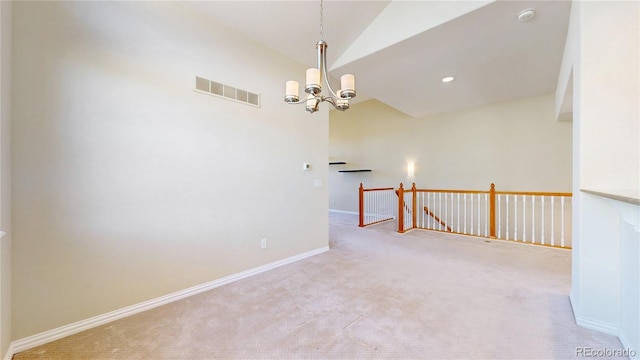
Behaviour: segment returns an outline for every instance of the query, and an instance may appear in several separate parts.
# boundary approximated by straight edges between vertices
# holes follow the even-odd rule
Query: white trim
[[[316,255],[329,251],[329,247],[325,246],[314,250],[296,255],[261,266],[176,292],[143,302],[63,326],[11,342],[9,350],[5,356],[5,360],[10,360],[13,354],[50,342],[123,318],[207,291],[243,279]]]
[[[10,343],[8,348],[7,351],[4,356],[4,360],[12,360],[14,354],[18,352],[16,351],[14,351],[13,348],[12,343]]]
[[[580,317],[576,317],[576,321],[577,325],[581,326],[588,329],[594,330],[615,336],[619,338],[619,334],[620,332],[619,328],[607,323],[600,321],[592,319]]]
[[[633,357],[629,356],[629,359],[640,359],[640,349],[636,349],[632,346],[631,345],[631,340],[630,342],[622,332],[618,337],[622,345],[622,348],[625,349],[633,350],[635,352],[635,356]]]
[[[360,214],[358,212],[348,211],[332,209],[329,209],[329,212],[338,213],[349,214],[356,215]]]

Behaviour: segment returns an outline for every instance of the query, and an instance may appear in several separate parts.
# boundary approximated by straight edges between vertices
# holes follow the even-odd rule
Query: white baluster
[[[431,193],[427,193],[427,207],[430,211],[431,207]],[[426,227],[429,229],[431,229],[430,222],[431,222],[430,215],[429,217],[427,213],[426,218]]]
[[[371,195],[369,192],[365,192],[365,224],[368,224],[369,222],[369,209],[371,205]]]
[[[555,231],[554,227],[555,221],[554,216],[555,198],[553,195],[551,198],[551,246],[555,246]]]
[[[390,207],[390,203],[389,194],[388,190],[386,190],[381,194],[383,195],[384,207],[384,219],[387,220],[391,218],[392,216],[392,214],[390,214],[391,209]]]
[[[545,211],[544,212],[545,207],[545,196],[541,196],[541,244],[545,245],[545,215],[544,217]]]
[[[564,247],[565,245],[565,240],[564,221],[564,214],[565,198],[563,195],[561,198],[561,247]]]
[[[497,237],[498,239],[501,238],[501,195],[497,195],[497,199],[498,215],[498,230]]]
[[[460,233],[460,193],[458,193],[457,196],[457,232]]]
[[[480,219],[481,211],[481,195],[479,192],[477,195],[477,203],[478,207],[477,212],[477,235],[480,236],[480,231],[481,223]]]
[[[409,194],[405,194],[407,198],[406,201],[408,205],[409,203],[409,210],[407,211],[409,216],[404,217],[406,218],[407,224],[406,229],[410,229],[413,225],[413,220],[412,222],[413,216],[413,211],[415,210],[413,207],[413,193],[407,193]]]
[[[435,221],[435,216],[438,216],[442,214],[442,196],[441,198],[442,192],[438,193],[438,215],[435,215],[434,213],[434,219]],[[438,220],[437,228],[438,226],[438,230],[441,230],[441,224]]]
[[[463,233],[466,234],[467,234],[467,197],[465,192],[464,197],[464,229]]]
[[[446,225],[449,221],[448,216],[448,204],[447,193],[444,194],[445,204],[445,209],[443,218],[443,220]],[[447,231],[446,226],[444,226],[444,230]]]
[[[522,227],[523,225],[522,234],[522,241],[525,242],[526,242],[526,196],[524,195],[522,195],[523,203],[523,218]]]
[[[513,209],[514,213],[513,226],[513,240],[518,240],[518,195],[513,195]]]
[[[506,229],[505,231],[506,239],[509,240],[509,195],[507,194],[505,195],[506,199],[506,207],[505,205],[506,211]]]
[[[424,209],[425,205],[424,198],[425,193],[423,191],[421,194],[421,205],[420,209],[422,209],[421,214],[421,228],[425,228],[425,221],[424,223],[425,213]]]
[[[453,231],[453,221],[454,217],[453,212],[455,206],[454,203],[454,195],[455,194],[451,193],[451,215],[449,223],[450,223],[450,229],[451,227]]]
[[[376,215],[376,221],[381,221],[383,218],[383,193],[379,191],[376,191],[377,202]]]
[[[431,227],[434,231],[436,226],[435,224],[435,220],[432,215],[434,212],[436,204],[436,193],[433,193],[432,196],[432,206],[428,209],[430,209],[430,214],[429,219],[431,223]]]
[[[532,231],[532,238],[531,236],[532,243],[535,243],[535,197],[536,196],[532,195],[532,228],[531,233]]]
[[[371,213],[372,215],[373,199],[373,192],[368,192],[367,195],[368,204],[367,209],[367,222],[368,224],[372,222]]]
[[[424,225],[427,230],[429,227],[429,219],[428,214],[424,214],[424,215],[425,220]],[[430,200],[429,202],[430,197],[430,193],[428,191],[426,194],[426,203],[425,205],[428,209],[430,205]],[[424,211],[424,208],[423,209]]]
[[[489,206],[488,198],[488,194],[485,193],[485,237],[488,237],[488,227],[489,229],[488,223],[489,219],[488,212],[488,204]]]
[[[375,193],[375,203],[374,222],[376,222],[380,220],[380,193],[381,192],[377,191]]]
[[[471,203],[471,207],[470,205],[471,210],[471,214],[470,219],[471,219],[470,230],[470,234],[473,235],[474,223],[474,199],[473,194],[470,195]]]
[[[378,191],[374,191],[373,194],[374,198],[373,217],[373,222],[376,222],[378,219],[378,215],[379,197],[379,193]]]

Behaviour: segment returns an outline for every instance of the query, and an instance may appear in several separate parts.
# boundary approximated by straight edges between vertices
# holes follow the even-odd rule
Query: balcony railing
[[[397,217],[398,232],[403,233],[412,229],[420,229],[446,232],[522,242],[556,247],[571,248],[571,222],[572,194],[560,192],[520,192],[496,191],[493,183],[489,190],[461,190],[417,189],[414,183],[410,189],[405,189],[401,183],[397,191],[392,188],[376,189],[366,189],[360,184],[360,226],[366,226]],[[394,215],[389,209],[389,194],[393,194],[396,204]],[[372,215],[373,214],[391,214],[390,216]],[[369,199],[363,194],[371,194]],[[379,200],[383,195],[385,200]]]

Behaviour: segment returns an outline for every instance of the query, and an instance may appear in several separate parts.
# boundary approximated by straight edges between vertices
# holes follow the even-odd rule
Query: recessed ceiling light
[[[453,81],[455,78],[452,76],[449,76],[442,78],[442,82],[444,83],[448,83]]]

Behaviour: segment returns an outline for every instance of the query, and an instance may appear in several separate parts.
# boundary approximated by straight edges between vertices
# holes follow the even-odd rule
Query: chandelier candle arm
[[[349,100],[356,96],[355,83],[355,76],[352,74],[346,74],[341,77],[341,89],[336,93],[332,88],[328,76],[326,57],[326,51],[328,44],[322,39],[323,19],[323,8],[321,0],[320,11],[320,19],[321,39],[316,43],[317,55],[317,68],[310,68],[306,70],[306,76],[305,91],[308,95],[304,99],[300,100],[299,95],[299,85],[297,81],[287,81],[286,84],[285,102],[292,104],[298,104],[305,103],[306,110],[312,113],[318,110],[319,104],[326,101],[331,104],[337,109],[343,111],[349,109]],[[323,79],[328,90],[328,96],[322,95],[322,81]]]

